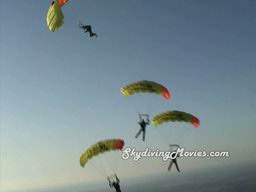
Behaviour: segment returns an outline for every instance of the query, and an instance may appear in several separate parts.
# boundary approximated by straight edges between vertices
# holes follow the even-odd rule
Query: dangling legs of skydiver
[[[142,131],[143,131],[142,128],[141,128],[136,135],[135,138],[138,138]]]
[[[143,141],[145,142],[146,129],[143,129]]]
[[[173,160],[172,159],[168,167],[168,171],[170,171],[173,164]]]
[[[92,32],[88,32],[90,33],[90,37],[94,37],[93,36],[97,37],[97,34]]]
[[[93,36],[97,37],[97,34],[92,32],[91,30],[85,29],[84,30],[85,33],[89,32],[90,37],[94,37]]]
[[[173,159],[170,163],[168,169],[168,171],[170,171],[173,164],[174,163],[178,172],[180,172],[176,159]]]
[[[145,141],[145,137],[146,131],[145,133],[145,128],[141,128],[136,135],[135,138],[138,138],[141,133],[142,131],[143,133],[143,141]]]
[[[177,162],[176,158],[174,161],[174,162],[176,166],[177,171],[180,172]]]

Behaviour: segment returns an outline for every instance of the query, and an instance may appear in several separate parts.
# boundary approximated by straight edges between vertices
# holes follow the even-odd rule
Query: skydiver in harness
[[[139,114],[140,122],[137,123],[139,124],[141,128],[137,134],[136,134],[135,138],[138,138],[142,131],[143,133],[143,141],[145,141],[146,127],[146,126],[150,124],[149,120],[149,116],[146,114]],[[146,116],[147,117],[147,121],[145,121],[142,117],[142,116]]]
[[[172,145],[170,145],[171,151],[172,160],[171,161],[168,168],[168,171],[170,171],[173,164],[174,163],[178,172],[180,172],[180,170],[177,163],[177,157],[180,157],[177,151],[179,147],[179,145],[174,144]],[[177,147],[175,151],[172,150],[172,147],[174,147],[172,146]]]
[[[115,180],[117,181],[112,181],[112,183],[109,176],[108,179],[109,185],[112,189],[113,186],[115,188],[116,192],[121,192],[120,186],[119,183],[120,181],[116,174],[113,176],[115,176]]]
[[[94,36],[97,37],[97,34],[92,32],[92,28],[91,25],[83,25],[79,20],[79,28],[83,29],[86,34],[88,32],[91,38],[92,37]]]

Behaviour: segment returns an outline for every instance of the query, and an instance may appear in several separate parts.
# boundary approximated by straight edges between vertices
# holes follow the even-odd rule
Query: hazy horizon
[[[174,170],[171,172],[166,172],[158,174],[155,174],[127,179],[127,178],[121,179],[121,185],[122,191],[152,191],[159,190],[163,192],[171,190],[174,190],[178,192],[192,191],[212,191],[219,192],[224,190],[228,192],[234,191],[246,191],[251,192],[256,189],[256,185],[254,181],[256,174],[256,166],[255,162],[251,163],[245,164],[240,164],[225,166],[214,168],[210,168],[202,170],[183,171],[179,173]],[[89,184],[83,183],[57,187],[41,189],[24,190],[24,192],[46,192],[50,191],[53,192],[66,192],[70,191],[77,192],[83,192],[87,191],[91,192],[110,191],[108,187],[107,181],[100,181],[93,184]],[[9,191],[12,192],[17,192],[15,191]]]

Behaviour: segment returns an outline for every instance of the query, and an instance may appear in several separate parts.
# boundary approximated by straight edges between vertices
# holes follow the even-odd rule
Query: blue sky
[[[11,1],[3,0],[1,4],[1,159],[1,177],[0,181],[1,191],[19,190],[103,180],[91,169],[82,169],[79,165],[79,154],[89,145],[99,140],[107,138],[123,138],[126,142],[126,146],[134,146],[139,149],[165,147],[158,133],[165,134],[172,142],[181,143],[188,148],[229,151],[232,156],[227,159],[180,159],[184,171],[256,161],[255,149],[256,95],[256,61],[256,1],[199,1],[165,1],[141,0],[119,1],[115,0],[105,1],[70,1],[63,8],[65,18],[63,27],[54,33],[48,31],[45,19],[50,1],[17,0]],[[182,110],[196,115],[201,121],[201,127],[196,130],[189,125],[183,124],[168,125],[161,130],[148,129],[146,143],[134,139],[138,126],[137,111],[142,108],[153,114],[167,110]],[[158,97],[141,95],[133,98],[124,98],[119,91],[121,87],[131,82],[144,79],[156,81],[165,85],[170,91],[173,97],[171,101],[163,101]],[[166,171],[166,164],[156,159],[147,159],[137,163],[130,161],[120,161],[119,174],[123,177],[141,176]],[[78,20],[91,24],[99,38],[90,38],[77,27]]]

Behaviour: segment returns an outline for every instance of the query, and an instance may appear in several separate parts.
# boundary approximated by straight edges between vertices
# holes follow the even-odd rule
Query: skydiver
[[[85,33],[89,32],[91,38],[92,37],[94,36],[97,37],[97,34],[92,32],[92,30],[91,25],[84,25],[79,22],[79,27],[84,30]]]
[[[171,153],[172,159],[169,165],[168,170],[169,171],[170,171],[173,164],[174,163],[178,172],[180,172],[180,170],[177,163],[177,157],[180,157],[178,151],[177,153],[178,147],[177,150]],[[170,145],[170,147],[174,146],[179,147],[178,145]]]
[[[141,128],[137,134],[136,134],[135,138],[138,138],[142,131],[143,133],[143,141],[145,141],[146,127],[146,126],[150,124],[149,120],[149,116],[144,114],[139,114],[140,122],[137,123],[139,124]],[[145,121],[142,117],[142,116],[146,116],[147,118],[147,122],[145,122]]]
[[[116,181],[111,182],[110,179],[111,178],[108,178],[109,184],[110,187],[114,187],[116,191],[117,192],[121,192],[119,183],[120,181],[116,174],[115,175]]]

